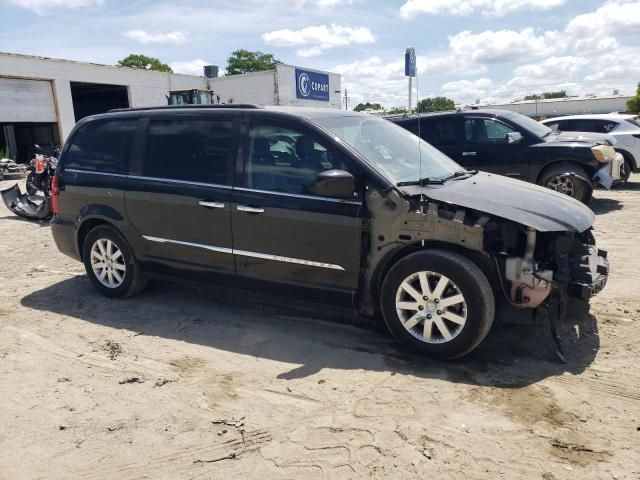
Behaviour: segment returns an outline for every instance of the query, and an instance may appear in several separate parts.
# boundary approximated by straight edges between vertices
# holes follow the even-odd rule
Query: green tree
[[[403,107],[394,107],[387,111],[388,114],[393,115],[407,114],[407,109]]]
[[[118,61],[118,66],[124,67],[165,72],[173,72],[170,66],[161,62],[159,59],[139,54],[131,54],[126,57]]]
[[[254,52],[242,49],[239,49],[232,52],[231,56],[227,59],[227,64],[226,75],[233,75],[253,72],[273,70],[276,64],[281,63],[280,61],[275,58],[273,54],[268,54],[258,51]]]
[[[353,109],[355,110],[353,111],[360,112],[370,109],[371,110],[382,110],[382,106],[378,103],[371,103],[368,102],[364,103],[360,103]]]
[[[418,113],[429,112],[433,112],[451,110],[455,110],[455,105],[454,101],[448,98],[444,97],[437,97],[433,98],[426,98],[421,100],[417,102],[416,110]]]
[[[626,104],[626,108],[628,112],[635,113],[640,113],[640,83],[638,83],[638,86],[636,91],[636,95],[629,100]]]
[[[524,100],[536,100],[545,99],[564,98],[568,97],[568,96],[565,90],[561,90],[554,92],[545,92],[539,95],[535,94],[528,95],[524,97]]]

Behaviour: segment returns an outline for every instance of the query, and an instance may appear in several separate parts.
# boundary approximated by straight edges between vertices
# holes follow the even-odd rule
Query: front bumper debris
[[[615,156],[614,160],[603,165],[598,169],[592,178],[593,182],[602,186],[608,190],[612,187],[613,183],[620,180],[622,176],[622,169],[624,162],[623,156],[617,152]]]
[[[29,195],[25,193],[23,194],[17,184],[8,189],[0,191],[0,195],[8,209],[15,214],[21,217],[32,220],[42,220],[50,218],[52,213],[49,199],[43,196]]]

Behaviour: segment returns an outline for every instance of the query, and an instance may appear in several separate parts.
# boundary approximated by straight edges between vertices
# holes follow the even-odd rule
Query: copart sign
[[[296,97],[300,99],[322,101],[329,101],[329,76],[325,74],[297,69],[295,69],[296,89]]]

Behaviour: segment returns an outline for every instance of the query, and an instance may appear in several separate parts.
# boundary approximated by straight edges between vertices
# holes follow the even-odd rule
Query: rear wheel
[[[26,188],[27,194],[32,195],[36,195],[39,190],[35,180],[35,174],[32,170],[28,175],[26,181]]]
[[[485,338],[492,324],[495,311],[495,300],[490,284],[483,272],[471,261],[458,253],[442,250],[424,250],[404,257],[391,268],[382,286],[381,307],[385,321],[391,333],[404,346],[417,353],[443,358],[456,358],[470,352]]]
[[[86,236],[83,245],[83,260],[87,274],[94,285],[102,294],[108,297],[125,297],[134,295],[143,289],[147,283],[136,262],[127,243],[119,232],[115,228],[105,225],[94,227]]]

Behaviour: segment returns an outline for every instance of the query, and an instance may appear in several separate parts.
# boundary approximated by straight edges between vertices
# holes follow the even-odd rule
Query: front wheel
[[[586,177],[586,174],[582,171],[577,172],[559,170],[555,171],[550,171],[542,176],[539,183],[540,185],[571,197],[583,203],[587,204],[591,198],[592,191],[590,185],[580,177]]]
[[[26,181],[26,190],[28,195],[36,195],[39,190],[35,177],[35,174],[32,170],[28,175]]]
[[[621,167],[621,178],[614,182],[613,186],[617,188],[622,186],[626,184],[630,176],[632,171],[632,167],[629,160],[625,159]]]
[[[381,308],[386,325],[394,337],[407,348],[417,353],[447,359],[461,357],[476,348],[488,333],[493,322],[495,311],[495,301],[492,288],[487,278],[477,265],[460,254],[445,250],[422,250],[402,258],[389,271],[383,283],[381,294]]]

